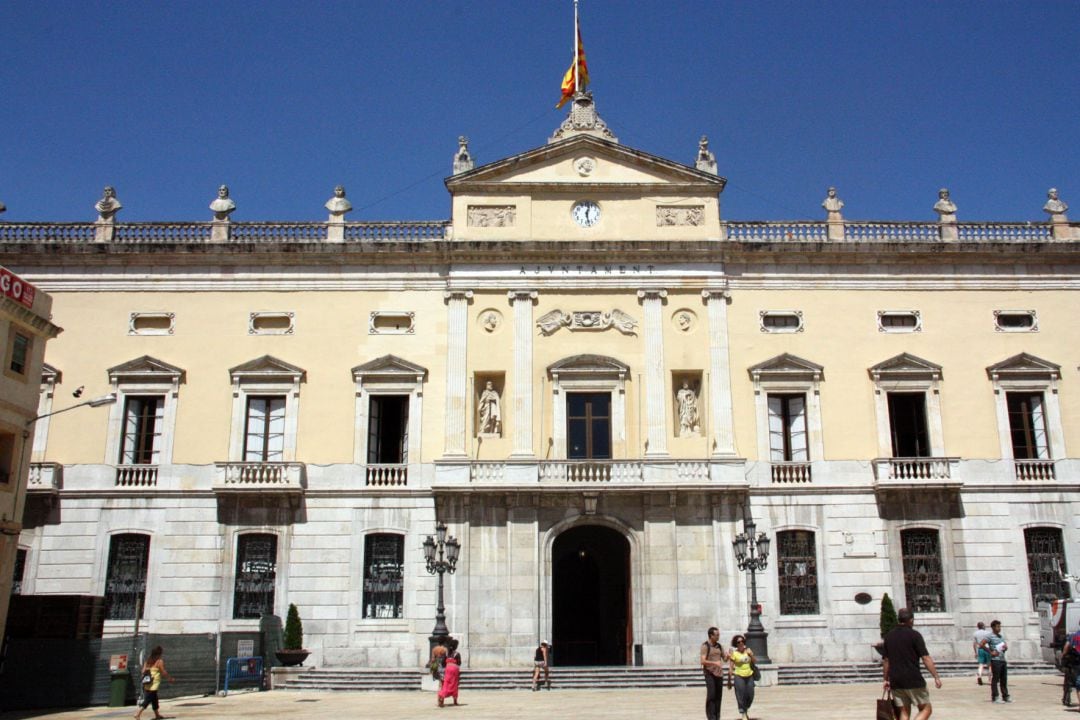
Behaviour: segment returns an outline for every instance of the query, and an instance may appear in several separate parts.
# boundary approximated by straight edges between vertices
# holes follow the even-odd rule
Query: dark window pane
[[[163,417],[164,398],[160,396],[127,396],[125,403],[125,410],[120,463],[125,464],[157,464]]]
[[[134,620],[137,614],[140,618],[144,615],[147,572],[150,540],[150,536],[141,534],[123,534],[111,536],[105,590],[106,612],[106,620]]]
[[[404,536],[395,534],[371,534],[366,537],[365,542],[363,613],[363,618],[403,618]]]
[[[13,575],[12,589],[11,593],[14,595],[22,594],[22,588],[24,577],[27,554],[27,550],[21,548],[16,551],[15,565]]]
[[[893,457],[930,457],[925,406],[925,393],[918,393],[888,393],[888,407],[893,449]]]
[[[572,459],[611,459],[610,393],[570,393],[567,397],[567,458]]]
[[[277,548],[277,537],[272,534],[246,534],[238,537],[233,617],[240,619],[256,619],[265,614],[274,614]]]
[[[815,537],[812,531],[795,530],[779,532],[777,536],[777,568],[780,592],[780,614],[818,614],[819,608]]]
[[[1036,459],[1049,457],[1046,432],[1042,393],[1025,393],[1009,392],[1006,397],[1013,453],[1014,459]]]
[[[27,370],[30,342],[30,338],[19,333],[15,333],[13,337],[10,370],[19,374],[25,374]]]
[[[407,462],[407,437],[409,402],[409,395],[375,395],[370,398],[369,409],[369,435],[368,462],[378,464],[398,464]]]
[[[946,612],[941,558],[938,531],[923,529],[913,529],[901,531],[901,539],[904,575],[907,606],[918,612]]]
[[[1061,578],[1067,572],[1061,529],[1038,527],[1025,529],[1025,537],[1030,584],[1033,607],[1037,606],[1038,602],[1070,598],[1069,583]]]

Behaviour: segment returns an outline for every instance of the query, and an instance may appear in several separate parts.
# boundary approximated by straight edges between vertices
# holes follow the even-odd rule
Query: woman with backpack
[[[151,650],[150,654],[145,660],[142,666],[141,675],[143,698],[137,711],[134,716],[135,720],[140,720],[143,712],[148,706],[152,706],[155,720],[163,718],[159,711],[159,705],[158,690],[163,679],[173,680],[166,670],[162,657],[164,649],[160,646],[156,646]]]

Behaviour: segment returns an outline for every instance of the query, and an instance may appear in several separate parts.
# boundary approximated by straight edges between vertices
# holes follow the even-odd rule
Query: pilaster
[[[468,306],[473,294],[472,290],[451,289],[444,292],[444,297],[448,310],[447,335],[447,366],[445,428],[445,445],[444,458],[466,458],[466,414],[469,406],[466,395],[467,389],[467,344]]]
[[[511,457],[522,458],[534,458],[533,427],[533,307],[538,295],[536,290],[510,290],[507,295],[513,309],[514,341],[513,391],[511,397],[511,434],[512,444]]]
[[[636,291],[643,308],[643,324],[645,348],[645,371],[646,431],[647,445],[644,455],[648,457],[666,457],[668,453],[666,445],[667,434],[666,429],[667,412],[665,399],[666,395],[662,308],[668,292],[664,289],[644,289]]]
[[[707,308],[709,340],[710,374],[713,381],[709,383],[712,438],[712,457],[736,457],[733,428],[734,423],[731,393],[731,376],[727,308],[730,298],[730,292],[725,289],[704,289],[701,293]]]

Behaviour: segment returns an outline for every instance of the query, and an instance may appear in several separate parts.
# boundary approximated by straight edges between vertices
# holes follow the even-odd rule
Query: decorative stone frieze
[[[513,227],[516,222],[516,205],[469,205],[467,211],[467,224],[471,227]]]
[[[658,227],[679,226],[699,226],[705,223],[704,205],[690,206],[671,206],[657,205],[656,210],[656,223]]]
[[[548,312],[539,319],[536,324],[544,335],[551,335],[561,328],[565,327],[572,331],[601,331],[613,328],[626,335],[635,335],[638,322],[626,313],[616,308],[609,312],[593,311],[575,311],[568,313],[558,309]]]

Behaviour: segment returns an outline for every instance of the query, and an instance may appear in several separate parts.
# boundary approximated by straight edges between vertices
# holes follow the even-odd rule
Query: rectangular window
[[[274,614],[277,548],[277,536],[272,534],[244,534],[237,537],[237,553],[233,609],[233,617],[237,619],[257,619],[266,614]]]
[[[248,396],[247,401],[247,412],[245,429],[244,462],[279,462],[283,460],[285,432],[285,396]]]
[[[110,542],[105,589],[106,620],[133,620],[144,615],[150,536],[143,534],[121,534],[110,537]]]
[[[925,400],[925,393],[920,392],[908,393],[887,393],[889,418],[892,442],[893,457],[930,457]]]
[[[1061,578],[1067,571],[1062,533],[1059,528],[1036,527],[1025,529],[1025,538],[1032,602],[1034,608],[1040,602],[1071,598],[1069,583]]]
[[[377,464],[402,464],[407,462],[409,395],[373,395],[370,400],[369,413],[368,463]]]
[[[813,615],[819,613],[818,585],[816,559],[815,535],[812,531],[794,530],[777,532],[777,566],[780,594],[780,613],[784,615]]]
[[[27,374],[31,343],[30,337],[18,332],[13,332],[12,337],[11,352],[9,368],[13,372],[23,375]]]
[[[403,618],[404,536],[395,534],[371,534],[365,538],[363,598],[363,618]]]
[[[807,442],[805,395],[779,395],[769,394],[768,399],[769,428],[771,461],[776,462],[794,461],[801,462],[809,461]]]
[[[1042,393],[1008,392],[1006,396],[1010,430],[1014,459],[1050,459],[1050,454],[1047,439],[1047,430]]]
[[[567,455],[568,459],[611,459],[611,398],[609,393],[568,393],[567,398],[567,436],[568,440]]]
[[[0,432],[0,485],[7,485],[11,480],[15,462],[15,435],[11,433],[6,433]]]
[[[943,575],[938,531],[930,529],[912,529],[901,531],[901,548],[907,606],[917,612],[946,612]]]
[[[13,575],[11,594],[16,595],[22,594],[22,588],[24,579],[27,554],[27,550],[19,547],[16,552],[15,563]]]
[[[164,410],[164,396],[134,396],[128,395],[125,400],[124,431],[122,441],[120,463],[125,464],[158,464],[159,460]]]

